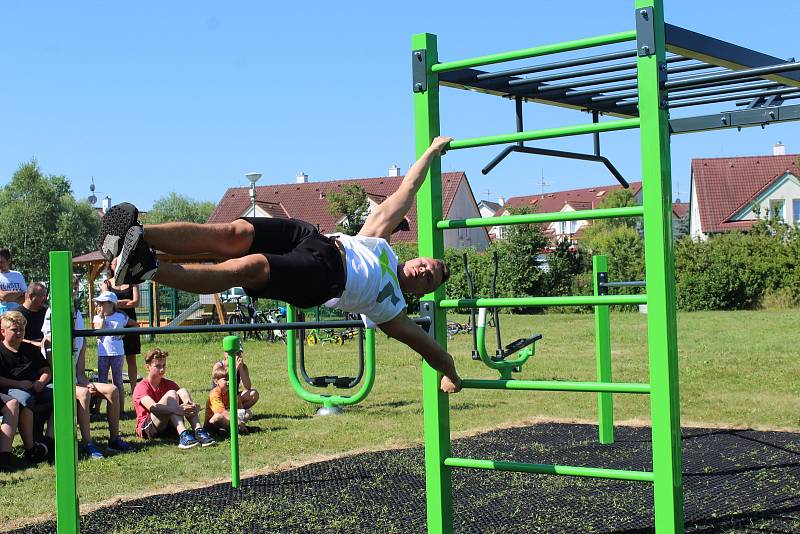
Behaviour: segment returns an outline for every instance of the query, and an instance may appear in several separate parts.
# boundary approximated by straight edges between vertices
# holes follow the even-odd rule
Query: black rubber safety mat
[[[82,533],[134,532],[150,533],[173,532],[292,532],[315,533],[372,532],[426,533],[423,451],[419,448],[377,452],[309,465],[294,470],[245,479],[238,491],[225,484],[180,493],[146,498],[99,510],[81,517]],[[682,441],[686,532],[800,532],[800,434],[744,430],[684,429]],[[648,532],[653,530],[653,495],[650,483],[463,469],[453,469],[454,533],[582,532]],[[595,425],[547,424],[495,431],[453,442],[453,456],[515,461],[641,470],[651,470],[650,428],[617,427],[615,444],[599,446]],[[56,526],[52,522],[17,530],[26,533],[54,532]]]

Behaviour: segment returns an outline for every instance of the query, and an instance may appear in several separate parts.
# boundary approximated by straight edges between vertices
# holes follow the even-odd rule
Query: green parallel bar
[[[630,383],[573,382],[565,381],[538,381],[514,380],[462,379],[462,388],[467,389],[524,390],[553,391],[590,392],[624,393],[635,394],[648,394],[652,391],[650,384]]]
[[[530,307],[608,305],[630,305],[647,304],[648,300],[647,295],[609,295],[607,296],[571,296],[549,297],[519,297],[464,299],[445,299],[440,301],[438,307],[445,309],[461,308],[504,307]]]
[[[223,340],[223,350],[227,354],[227,358],[229,373],[229,396],[230,406],[229,410],[231,445],[231,486],[237,489],[240,485],[240,480],[238,432],[238,375],[236,367],[236,354],[241,348],[241,342],[239,336],[226,336]]]
[[[599,382],[608,383],[612,382],[611,348],[610,341],[610,309],[608,305],[595,305],[594,309],[595,323],[595,340],[597,379]],[[599,440],[601,444],[609,444],[614,442],[613,401],[613,394],[606,392],[598,392],[598,424]],[[603,272],[607,281],[607,257],[603,255],[595,255],[593,259],[593,286],[595,296],[600,296],[600,289],[598,275]]]
[[[616,208],[606,208],[568,212],[534,213],[482,218],[475,218],[455,220],[441,220],[436,225],[437,229],[443,230],[448,229],[485,227],[522,224],[542,223],[579,220],[589,220],[628,217],[640,217],[645,213],[642,205]]]
[[[659,534],[684,532],[684,518],[681,465],[682,461],[680,421],[679,374],[678,364],[675,280],[672,223],[669,113],[664,104],[666,95],[660,82],[660,70],[665,61],[666,52],[664,22],[663,0],[636,0],[635,17],[652,7],[653,40],[652,55],[637,57],[639,109],[641,121],[642,202],[644,207],[644,241],[646,276],[648,293],[647,334],[651,395],[655,527]]]
[[[56,498],[57,530],[59,534],[74,534],[79,532],[79,503],[77,491],[77,443],[75,419],[75,364],[73,356],[72,321],[72,260],[71,253],[67,251],[50,251],[50,266],[52,322],[52,358],[54,393],[55,466],[56,476]]]
[[[572,476],[647,482],[653,482],[653,473],[644,471],[621,470],[575,466],[543,464],[535,464],[515,462],[486,460],[450,457],[445,459],[445,465],[452,467],[472,468],[479,469],[515,472],[522,472],[540,474],[550,474]]]
[[[611,121],[545,129],[519,132],[489,136],[454,140],[448,145],[448,150],[454,150],[534,140],[539,140],[595,133],[599,133],[631,129],[640,127],[640,118],[631,118],[629,119],[619,119]]]
[[[435,73],[456,70],[529,58],[564,52],[636,40],[636,31],[632,30],[559,43],[488,55],[456,61],[433,64],[430,70]]]
[[[448,396],[439,390],[441,375],[424,361],[422,367],[423,422],[425,449],[425,484],[428,534],[450,534],[453,529],[453,514],[451,470],[443,465],[443,460],[450,455],[450,424]],[[434,138],[440,134],[439,95],[438,76],[430,69],[438,60],[437,37],[431,33],[414,34],[412,41],[412,50],[426,50],[427,91],[413,93],[415,144],[416,157],[421,156]],[[444,258],[443,233],[436,230],[436,222],[442,219],[441,158],[436,156],[416,197],[418,224],[418,252],[421,257]],[[442,347],[447,348],[445,311],[432,304],[445,296],[443,284],[433,294],[424,296],[420,303],[420,309],[430,308],[432,321],[430,332]]]

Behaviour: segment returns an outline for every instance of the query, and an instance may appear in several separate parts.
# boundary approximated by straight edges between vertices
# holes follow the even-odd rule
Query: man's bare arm
[[[398,189],[383,202],[372,211],[358,235],[383,238],[388,241],[392,232],[401,222],[412,206],[417,192],[421,186],[434,159],[453,138],[439,136],[434,139],[430,146],[408,171]]]
[[[24,302],[24,297],[25,293],[21,291],[12,290],[10,291],[6,291],[0,290],[0,301],[12,303],[23,304]]]
[[[423,357],[430,366],[444,374],[441,385],[442,390],[449,393],[458,392],[461,387],[461,380],[456,370],[453,357],[437,343],[418,325],[409,318],[406,313],[402,313],[390,321],[377,326],[389,336],[405,344]]]

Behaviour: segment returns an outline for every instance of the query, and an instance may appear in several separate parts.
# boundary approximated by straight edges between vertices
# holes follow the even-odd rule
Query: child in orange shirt
[[[205,414],[205,428],[208,430],[229,430],[230,426],[230,402],[228,372],[227,366],[219,366],[215,365],[212,372],[214,388],[210,391],[206,405]],[[237,400],[239,433],[247,433],[246,423],[252,416],[252,410],[242,408],[242,400],[239,396]]]

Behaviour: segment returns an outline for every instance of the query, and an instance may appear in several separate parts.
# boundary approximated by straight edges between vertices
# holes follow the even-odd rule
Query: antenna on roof
[[[491,200],[491,195],[497,194],[496,193],[487,188],[486,192],[485,192],[487,201],[488,200]]]
[[[539,183],[541,191],[541,196],[544,197],[545,193],[545,188],[551,184],[545,181],[544,172],[543,167],[541,170],[541,177],[539,181]]]

